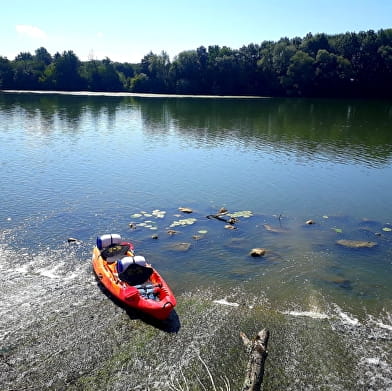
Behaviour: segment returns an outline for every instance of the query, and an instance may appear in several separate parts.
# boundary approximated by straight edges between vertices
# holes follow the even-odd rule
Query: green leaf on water
[[[249,218],[249,217],[253,216],[253,215],[252,211],[245,210],[247,211],[239,211],[232,213],[228,213],[227,215],[234,218],[239,217]]]
[[[391,232],[392,230],[392,228],[386,227],[382,228],[382,230],[386,232]]]
[[[337,233],[342,233],[343,232],[342,229],[338,228],[331,228]]]
[[[196,218],[190,218],[186,219],[182,219],[177,221],[175,221],[168,227],[172,228],[178,226],[183,226],[190,225],[194,224],[197,220]]]
[[[199,230],[198,233],[203,234],[205,234],[209,231],[205,230]]]

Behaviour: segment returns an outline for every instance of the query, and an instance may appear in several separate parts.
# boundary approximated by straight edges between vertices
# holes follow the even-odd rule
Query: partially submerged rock
[[[185,252],[189,250],[191,246],[191,243],[184,242],[180,242],[178,243],[174,243],[171,247],[173,250],[178,251]]]
[[[189,214],[193,212],[194,211],[190,208],[184,207],[179,207],[178,209],[180,212]]]
[[[247,247],[249,246],[248,240],[245,238],[240,238],[234,237],[225,243],[225,247],[230,248],[228,249],[238,250],[238,249],[242,250]]]
[[[171,229],[170,228],[167,232],[167,235],[168,233],[171,237],[172,236],[178,233],[179,232]]]
[[[342,239],[337,241],[336,242],[336,243],[342,246],[350,248],[371,248],[376,246],[377,244],[376,242],[368,241],[359,241]]]
[[[253,248],[249,253],[250,256],[255,257],[260,257],[265,255],[266,253],[266,249],[262,248]]]
[[[263,226],[267,231],[275,233],[287,233],[288,231],[289,230],[279,227],[274,227],[268,224],[264,224]]]
[[[306,221],[306,224],[309,225],[315,224],[315,221],[311,219],[310,219]]]

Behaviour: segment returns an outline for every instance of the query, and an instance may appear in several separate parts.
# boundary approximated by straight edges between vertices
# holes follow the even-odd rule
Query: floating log
[[[253,341],[249,340],[249,339],[242,331],[240,335],[246,348],[249,352],[249,360],[248,362],[242,391],[260,391],[261,389],[264,373],[264,367],[267,356],[267,345],[269,337],[269,331],[263,328],[257,335]]]
[[[218,220],[222,221],[229,224],[234,224],[238,221],[235,217],[231,217],[224,214],[210,214],[212,215],[207,215],[206,218],[210,219],[214,218]]]

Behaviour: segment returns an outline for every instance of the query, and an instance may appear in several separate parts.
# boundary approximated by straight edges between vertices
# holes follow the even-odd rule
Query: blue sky
[[[52,54],[72,49],[81,60],[86,60],[90,57],[101,59],[108,57],[113,61],[130,62],[139,62],[150,50],[157,54],[164,50],[169,54],[171,59],[182,51],[212,45],[228,46],[235,49],[250,43],[260,43],[265,40],[277,40],[282,37],[304,37],[308,32],[334,34],[349,31],[365,31],[371,29],[392,28],[392,0],[196,0],[65,0],[61,1],[49,0],[0,0],[0,55],[12,59],[19,53],[28,51],[33,54],[36,49],[43,46]]]

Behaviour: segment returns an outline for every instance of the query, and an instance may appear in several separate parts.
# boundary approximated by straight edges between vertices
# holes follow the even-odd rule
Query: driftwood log
[[[221,221],[225,222],[229,224],[235,224],[237,221],[237,219],[233,217],[228,216],[224,214],[210,214],[212,215],[207,215],[206,218],[210,219],[214,218]]]
[[[244,344],[249,353],[249,360],[248,362],[242,391],[260,391],[261,389],[264,373],[264,366],[267,356],[267,345],[269,337],[269,331],[263,328],[257,335],[253,341],[251,340],[242,332],[240,334]]]

